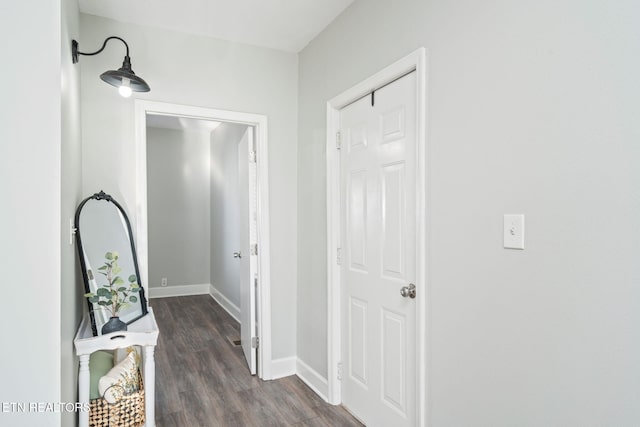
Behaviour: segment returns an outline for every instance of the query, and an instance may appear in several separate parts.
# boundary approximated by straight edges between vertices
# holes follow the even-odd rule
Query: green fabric
[[[114,357],[112,352],[106,351],[97,351],[92,353],[90,357],[89,367],[90,371],[90,399],[95,399],[101,397],[98,390],[98,385],[99,379],[110,371],[114,366]]]

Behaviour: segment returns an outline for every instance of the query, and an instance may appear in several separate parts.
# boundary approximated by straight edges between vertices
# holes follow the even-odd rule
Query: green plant
[[[118,275],[122,271],[118,264],[119,253],[115,251],[105,253],[105,261],[104,265],[98,268],[98,272],[106,277],[108,283],[98,288],[95,293],[92,292],[84,294],[92,304],[97,304],[110,312],[112,317],[117,317],[119,312],[130,304],[138,301],[137,295],[140,291],[140,287],[137,283],[137,279],[136,275],[130,275],[128,278],[129,285],[125,285],[125,281]]]

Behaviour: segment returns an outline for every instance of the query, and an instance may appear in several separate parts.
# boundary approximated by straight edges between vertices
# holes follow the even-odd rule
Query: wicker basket
[[[111,404],[102,398],[95,399],[90,401],[90,406],[89,427],[142,427],[145,423],[145,394],[142,377],[138,371],[139,387],[139,391],[130,394],[122,397],[117,403]]]

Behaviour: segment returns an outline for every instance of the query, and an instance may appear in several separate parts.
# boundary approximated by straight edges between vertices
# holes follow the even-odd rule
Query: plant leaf
[[[111,294],[110,290],[108,288],[102,287],[97,289],[97,295],[101,297],[110,298]]]
[[[123,279],[118,276],[117,275],[113,281],[114,284],[123,284],[125,283]]]
[[[127,290],[127,288],[125,287],[120,287],[119,289],[118,287],[118,292],[123,292]]]
[[[131,283],[133,283],[137,281],[137,279],[136,275],[131,275],[128,277],[128,281]]]
[[[109,306],[110,304],[109,302],[105,301],[99,301],[98,304],[102,306]]]
[[[113,254],[112,252],[108,252],[105,254],[105,258],[108,260],[113,260],[114,258]]]
[[[133,296],[131,296],[130,295],[129,300],[133,303],[137,302],[137,297]]]

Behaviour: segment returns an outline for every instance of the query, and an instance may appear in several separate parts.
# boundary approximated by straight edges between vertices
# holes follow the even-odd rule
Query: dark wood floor
[[[239,338],[239,324],[208,295],[157,299],[151,301],[160,331],[159,343],[156,349],[156,421],[158,427],[233,426],[358,426],[362,425],[342,408],[327,404],[297,377],[293,376],[271,381],[263,381],[249,374],[241,348],[233,345],[228,338]]]

